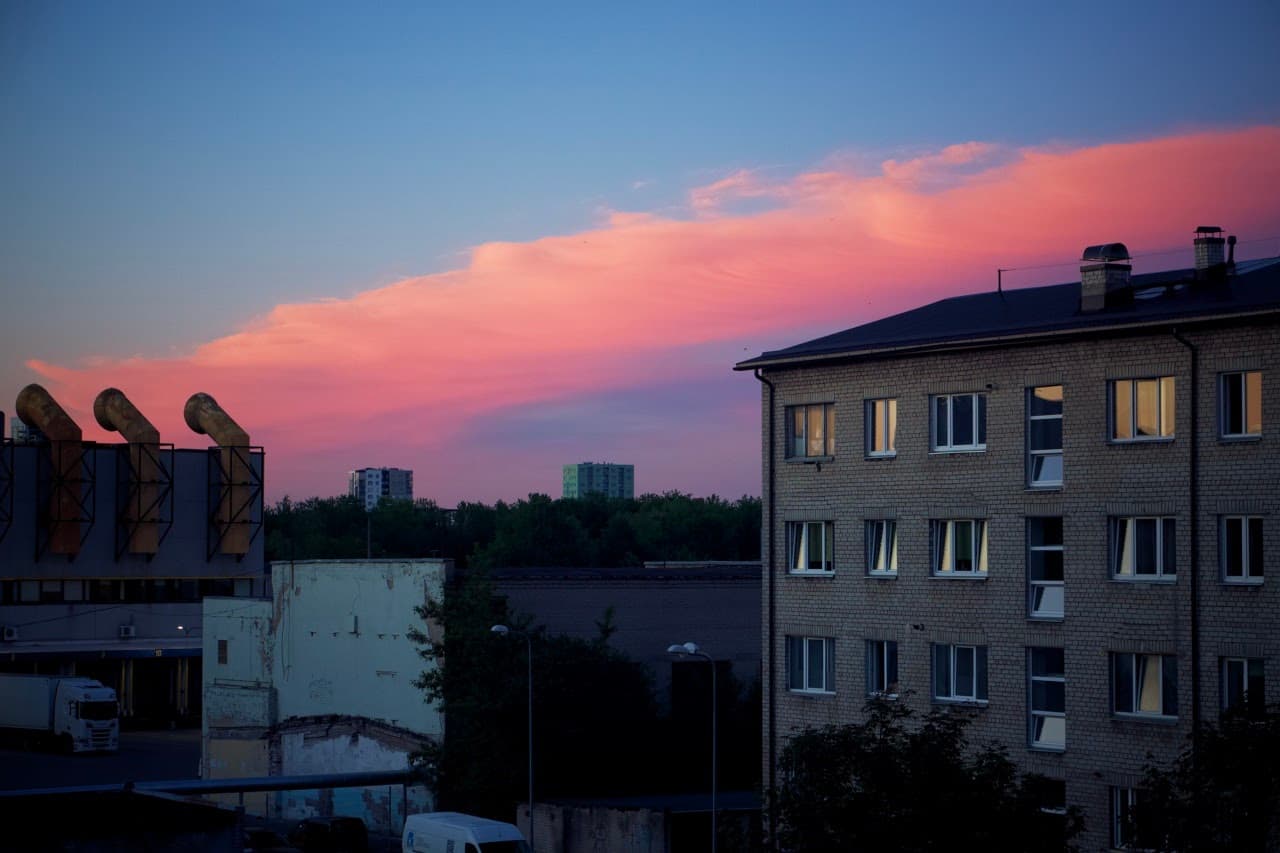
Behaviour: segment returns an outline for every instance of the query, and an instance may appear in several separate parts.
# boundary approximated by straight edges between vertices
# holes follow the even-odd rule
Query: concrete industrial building
[[[563,465],[563,490],[562,494],[564,498],[580,498],[592,493],[596,493],[615,498],[634,498],[634,465],[624,464],[583,462],[583,463]]]
[[[382,498],[397,500],[413,500],[413,470],[394,468],[364,468],[349,472],[348,479],[348,494],[358,499],[368,512],[375,508]]]
[[[16,407],[23,420],[39,429],[45,438],[36,444],[0,444],[0,671],[90,676],[117,690],[122,720],[161,722],[198,718],[200,711],[200,668],[201,600],[205,595],[248,596],[265,594],[263,516],[263,452],[207,394],[192,395],[183,414],[194,432],[211,436],[219,445],[204,449],[174,449],[118,389],[105,389],[93,403],[94,416],[102,428],[122,433],[123,444],[83,442],[80,427],[42,387],[32,385],[19,394]]]
[[[424,623],[414,608],[441,598],[452,564],[446,560],[322,560],[272,563],[272,599],[205,599],[204,606],[202,769],[205,779],[302,775],[405,770],[410,755],[444,734],[441,715],[413,683],[427,666],[406,634],[414,628],[438,639],[439,626]],[[430,809],[429,793],[420,786],[390,795],[385,786],[376,789],[362,788],[268,792],[243,795],[248,814],[285,819],[342,814],[363,817],[373,833],[398,834],[407,814]]]
[[[764,754],[766,783],[774,783],[777,754],[796,728],[857,721],[869,694],[889,695],[919,710],[953,704],[975,709],[974,738],[1001,740],[1023,768],[1062,781],[1061,800],[1085,810],[1084,850],[1123,846],[1131,840],[1123,818],[1141,796],[1141,771],[1149,756],[1167,764],[1185,747],[1190,729],[1230,706],[1280,699],[1280,590],[1274,577],[1280,546],[1280,392],[1280,258],[1236,263],[1219,228],[1197,229],[1194,267],[1133,276],[1123,244],[1089,247],[1078,282],[952,298],[742,362],[762,383],[766,579],[764,591]]]

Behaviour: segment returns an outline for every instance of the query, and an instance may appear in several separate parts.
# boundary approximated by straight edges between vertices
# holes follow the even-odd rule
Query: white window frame
[[[1233,584],[1255,585],[1264,582],[1264,562],[1261,542],[1263,538],[1263,520],[1261,516],[1239,515],[1223,515],[1219,521],[1220,563],[1222,580],[1226,583]],[[1240,562],[1240,566],[1231,566],[1229,558],[1234,528],[1238,531]],[[1250,529],[1256,525],[1258,534],[1255,541]],[[1255,544],[1260,553],[1254,554]]]
[[[1176,554],[1176,519],[1171,516],[1117,516],[1109,518],[1108,555],[1110,575],[1112,579],[1124,582],[1175,582],[1177,577]],[[1137,533],[1139,525],[1149,522],[1156,523],[1155,550],[1155,572],[1138,572]],[[1121,533],[1124,529],[1123,544],[1121,544]]]
[[[941,703],[960,703],[986,705],[988,701],[987,678],[987,647],[962,644],[933,644],[931,648],[931,692],[933,701]],[[965,654],[972,657],[972,675],[969,685],[961,685],[957,683],[958,657]],[[945,692],[939,690],[940,669],[939,662],[940,654],[946,659]],[[961,692],[962,687],[967,688],[968,692]]]
[[[1236,371],[1219,374],[1219,436],[1228,439],[1240,439],[1259,438],[1262,433],[1262,371]],[[1242,410],[1239,415],[1240,430],[1231,430],[1232,411],[1231,398],[1228,389],[1233,382],[1239,382],[1239,398]],[[1249,423],[1256,417],[1256,424]]]
[[[936,395],[930,397],[930,442],[931,452],[938,453],[973,452],[982,452],[986,450],[986,394],[978,392]],[[960,398],[972,398],[971,428],[974,441],[968,444],[955,444],[955,401]],[[945,440],[941,440],[944,430],[938,412],[939,404],[945,404]]]
[[[1134,839],[1132,835],[1135,829],[1130,823],[1132,816],[1138,807],[1139,793],[1138,789],[1127,787],[1110,787],[1111,833],[1111,843],[1112,849],[1126,850],[1133,849]]]
[[[898,643],[891,640],[866,640],[866,688],[868,696],[877,696],[890,699],[898,699],[899,667]]]
[[[988,575],[988,547],[987,524],[986,519],[932,519],[930,523],[931,572],[934,577],[984,578]],[[972,548],[968,556],[972,567],[968,569],[956,569],[959,556],[955,547],[956,532],[960,525],[968,525],[970,529],[970,541]]]
[[[1028,649],[1027,661],[1028,689],[1029,745],[1032,749],[1058,752],[1065,751],[1066,745],[1065,722],[1065,662],[1061,674],[1036,673],[1037,655],[1047,652],[1057,652],[1063,655],[1063,649],[1034,647]],[[1036,707],[1036,685],[1062,684],[1064,694],[1063,709],[1059,711]],[[1047,739],[1042,735],[1052,727],[1061,727],[1061,738],[1057,740]],[[1062,723],[1050,723],[1049,720],[1062,720]],[[1037,739],[1037,731],[1041,732],[1041,737]]]
[[[1027,414],[1026,435],[1027,457],[1027,484],[1029,488],[1061,488],[1064,482],[1063,451],[1061,444],[1061,425],[1063,421],[1063,385],[1047,385],[1028,388],[1026,407]],[[1037,449],[1032,446],[1033,424],[1056,421],[1060,424],[1058,448]],[[1037,396],[1037,391],[1057,388],[1059,409],[1058,414],[1033,414],[1033,406]],[[1038,460],[1046,460],[1053,457],[1059,458],[1059,476],[1055,479],[1050,478],[1036,480],[1035,475]]]
[[[1169,441],[1175,437],[1176,413],[1176,380],[1172,375],[1111,380],[1109,400],[1110,440],[1117,443]],[[1138,435],[1138,430],[1141,419],[1141,405],[1144,388],[1155,394],[1155,434]],[[1122,409],[1120,404],[1124,397],[1128,397]]]
[[[786,522],[788,573],[798,575],[834,575],[834,525],[832,521],[818,520],[809,521],[790,521]],[[825,567],[817,570],[809,567],[809,550],[816,529],[820,543],[821,564]]]
[[[787,684],[789,692],[828,695],[835,694],[834,673],[834,639],[823,637],[787,635],[786,640],[786,648]],[[821,669],[823,681],[819,684],[810,683],[810,672],[811,656],[815,648],[821,648],[823,657]],[[793,681],[792,660],[796,643],[800,647],[801,685],[797,686]]]
[[[869,519],[865,521],[866,561],[866,575],[874,577],[896,577],[898,573],[898,543],[896,519]]]
[[[1265,709],[1265,658],[1223,657],[1220,663],[1220,711],[1226,713],[1239,703],[1247,713],[1250,704],[1250,670],[1256,668],[1263,697],[1257,704]],[[1230,694],[1231,674],[1232,669],[1239,670],[1238,679],[1242,687],[1239,698],[1234,703]]]
[[[835,456],[835,403],[828,402],[804,404],[785,407],[784,414],[785,420],[784,459],[829,459]],[[810,438],[811,410],[819,411],[823,434],[821,438],[821,452],[811,452],[814,439]],[[803,427],[802,434],[797,433],[795,415],[802,414]],[[802,442],[803,452],[797,452],[797,442]]]
[[[874,398],[865,401],[865,418],[866,456],[870,458],[890,458],[896,456],[897,398]],[[877,447],[877,435],[884,439],[884,447]]]
[[[1112,652],[1110,656],[1112,703],[1112,712],[1116,717],[1173,720],[1177,720],[1177,660],[1175,656],[1167,655],[1123,652]],[[1167,672],[1170,668],[1173,673],[1174,708],[1167,708],[1165,701],[1165,685]],[[1158,711],[1144,708],[1144,688],[1151,688],[1154,694],[1150,699],[1158,699]],[[1127,659],[1130,684],[1120,685],[1120,667],[1118,663]],[[1154,672],[1154,684],[1143,684],[1139,672],[1139,661],[1144,665],[1146,674]],[[1123,705],[1128,705],[1129,709],[1125,710]]]
[[[1065,617],[1065,580],[1049,580],[1032,577],[1032,558],[1033,554],[1064,553],[1064,547],[1061,541],[1056,544],[1032,545],[1032,525],[1056,518],[1062,526],[1063,518],[1055,516],[1031,516],[1026,518],[1027,575],[1028,592],[1027,605],[1029,619],[1060,621]],[[1059,607],[1056,611],[1037,608],[1037,601],[1051,600],[1054,596],[1050,590],[1058,590]]]

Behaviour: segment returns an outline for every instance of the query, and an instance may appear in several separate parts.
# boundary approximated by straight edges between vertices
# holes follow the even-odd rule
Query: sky
[[[181,423],[182,403],[196,390],[211,393],[266,451],[268,499],[340,494],[353,467],[413,467],[417,495],[445,504],[558,492],[563,463],[592,460],[635,463],[638,492],[760,493],[760,389],[734,362],[946,296],[992,287],[997,266],[1012,287],[1073,280],[1084,245],[1121,240],[1142,270],[1189,265],[1192,229],[1214,223],[1239,236],[1238,258],[1280,256],[1280,6],[1272,2],[1077,4],[740,4],[177,4],[3,3],[0,17],[0,412],[29,381],[44,384],[94,440],[114,440],[92,421],[93,396],[119,386],[176,446],[207,445]]]

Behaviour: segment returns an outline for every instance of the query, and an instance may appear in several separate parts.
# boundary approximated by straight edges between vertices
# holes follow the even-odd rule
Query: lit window
[[[1172,718],[1177,716],[1177,662],[1174,656],[1130,653],[1113,653],[1111,657],[1113,688],[1113,712],[1117,714]]]
[[[933,698],[938,701],[983,702],[987,701],[987,648],[982,646],[952,645],[938,644],[933,646]]]
[[[833,523],[828,521],[787,522],[788,550],[788,569],[794,573],[814,572],[819,573],[829,573],[834,570],[833,553],[833,544],[834,540]]]
[[[786,640],[788,667],[788,690],[801,692],[833,693],[835,688],[833,652],[833,640],[829,638],[787,636]]]
[[[1260,658],[1223,658],[1221,662],[1221,710],[1225,712],[1235,710],[1245,713],[1251,717],[1260,717],[1265,711],[1265,669],[1264,660]]]
[[[946,576],[985,576],[987,572],[987,556],[986,523],[981,520],[931,520],[931,544],[932,570],[935,575]]]
[[[867,520],[866,525],[866,559],[867,573],[871,575],[896,575],[898,568],[897,555],[896,520]]]
[[[1065,749],[1065,681],[1064,650],[1052,648],[1033,648],[1029,650],[1030,742],[1032,748],[1054,750]]]
[[[1063,482],[1062,426],[1063,418],[1063,389],[1060,385],[1035,387],[1027,390],[1027,482],[1031,487],[1060,487]]]
[[[971,451],[986,450],[986,394],[963,394],[934,396],[931,400],[931,449],[936,452]]]
[[[1262,429],[1261,399],[1262,393],[1262,374],[1258,370],[1223,374],[1220,378],[1220,434],[1224,437],[1253,437],[1261,435]]]
[[[1119,441],[1133,441],[1171,438],[1174,434],[1175,416],[1175,382],[1173,377],[1167,376],[1158,378],[1117,380],[1112,383],[1111,405],[1112,424],[1111,439]]]
[[[1261,582],[1263,575],[1263,524],[1261,516],[1223,516],[1220,520],[1220,555],[1223,579],[1228,582],[1243,583],[1254,583]]]
[[[1061,517],[1032,518],[1026,519],[1027,553],[1027,574],[1029,605],[1029,615],[1034,618],[1061,619],[1064,615],[1064,569],[1063,546],[1063,521]]]
[[[879,457],[896,455],[896,424],[897,420],[896,399],[876,399],[866,401],[865,431],[867,444],[866,451],[868,456]]]
[[[898,650],[896,641],[868,640],[866,644],[866,670],[867,694],[891,697],[897,696],[898,690]]]
[[[814,404],[810,405],[786,407],[786,451],[784,455],[788,458],[827,457],[835,455],[835,404]]]
[[[1110,519],[1110,563],[1111,573],[1114,578],[1130,580],[1147,580],[1174,579],[1176,570],[1175,557],[1175,526],[1173,517],[1118,517]]]

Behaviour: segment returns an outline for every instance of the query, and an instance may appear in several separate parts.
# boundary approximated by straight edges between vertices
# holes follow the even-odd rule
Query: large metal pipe
[[[19,393],[15,402],[16,413],[27,424],[38,428],[49,440],[54,482],[49,507],[49,549],[52,553],[73,556],[79,552],[81,541],[81,516],[83,441],[82,430],[49,393],[46,389],[37,384],[29,384]]]
[[[125,520],[130,531],[128,549],[131,553],[154,554],[159,550],[159,509],[157,502],[159,479],[159,432],[150,422],[129,400],[123,392],[115,388],[106,388],[96,397],[93,408],[95,419],[103,429],[119,432],[129,443],[129,459],[132,481],[127,506],[123,508]]]
[[[226,554],[244,555],[248,553],[252,529],[251,507],[254,492],[249,450],[251,437],[218,404],[211,395],[197,392],[189,398],[184,407],[184,420],[194,432],[212,437],[219,446],[220,468],[222,480],[219,504],[215,518],[221,534],[220,552]]]

